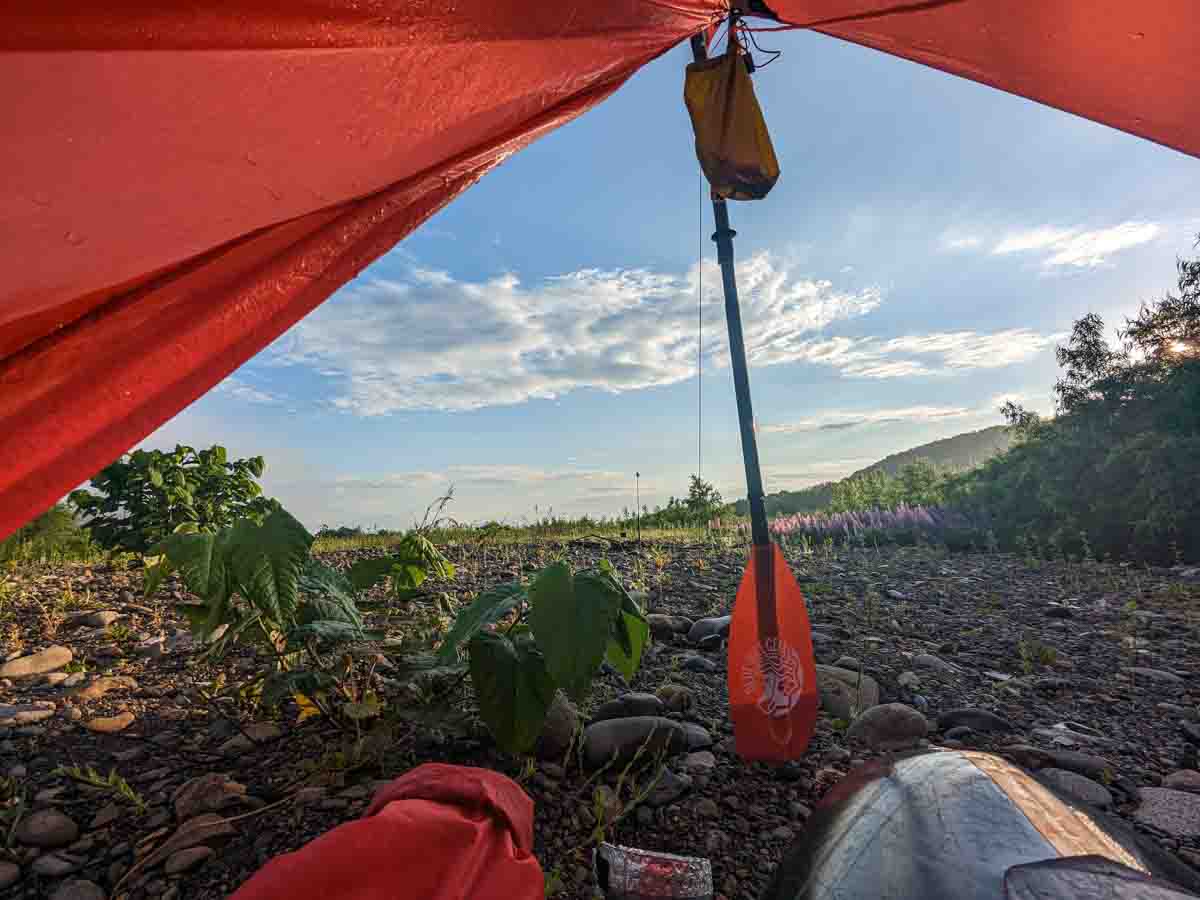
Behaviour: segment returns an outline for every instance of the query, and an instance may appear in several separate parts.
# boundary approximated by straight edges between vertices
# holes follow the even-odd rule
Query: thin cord
[[[697,478],[702,477],[703,396],[702,385],[703,335],[703,275],[704,243],[704,223],[705,177],[702,168],[700,174],[699,238],[698,289],[698,328],[697,373],[698,408],[697,417]]]

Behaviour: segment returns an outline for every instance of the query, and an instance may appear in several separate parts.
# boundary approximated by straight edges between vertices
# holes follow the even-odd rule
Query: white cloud
[[[697,270],[678,276],[639,269],[610,272],[584,270],[548,279],[527,288],[512,274],[481,282],[458,281],[446,273],[412,267],[398,280],[376,279],[350,287],[292,329],[269,352],[275,364],[305,364],[340,382],[334,405],[364,417],[418,409],[463,410],[555,397],[583,387],[618,392],[674,383],[695,376],[697,351]],[[867,314],[882,302],[878,288],[841,292],[829,281],[797,277],[787,265],[764,253],[741,262],[738,273],[749,358],[760,366],[808,359],[825,351],[809,337],[834,323]],[[704,264],[705,367],[723,367],[728,358],[719,270],[714,262]]]
[[[827,411],[817,416],[785,424],[772,424],[761,426],[759,430],[766,434],[791,434],[800,432],[842,430],[875,424],[907,422],[926,422],[965,417],[974,413],[970,408],[964,407],[926,405],[898,408],[855,411]]]
[[[271,405],[280,403],[285,400],[282,396],[260,389],[248,384],[235,376],[229,376],[215,387],[214,391],[248,403],[259,405]]]
[[[979,247],[982,243],[982,238],[974,235],[963,235],[951,233],[947,233],[942,236],[941,243],[943,248],[951,250],[960,250],[973,249]]]
[[[1061,228],[1045,225],[1008,235],[993,248],[992,253],[1000,255],[1022,252],[1041,251],[1048,254],[1043,261],[1044,267],[1056,266],[1095,267],[1101,265],[1113,254],[1154,240],[1163,230],[1158,223],[1129,221],[1111,227],[1097,229]]]

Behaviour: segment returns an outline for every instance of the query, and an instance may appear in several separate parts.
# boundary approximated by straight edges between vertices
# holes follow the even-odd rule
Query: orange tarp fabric
[[[401,897],[428,900],[541,900],[545,881],[533,849],[533,802],[514,781],[492,770],[441,764],[424,764],[381,788],[362,819],[340,825],[296,851],[272,859],[231,896],[231,900],[279,900],[283,898],[319,898],[323,900],[394,900]]]
[[[724,14],[720,0],[454,0],[232,0],[222,3],[165,4],[144,0],[11,0],[0,15],[0,406],[0,539],[82,482],[233,371],[508,155],[603,100],[639,67]],[[1200,16],[1191,0],[935,0],[901,3],[878,0],[774,0],[779,17],[1084,115],[1193,154],[1200,154],[1200,96],[1194,89],[1194,49],[1200,42]]]

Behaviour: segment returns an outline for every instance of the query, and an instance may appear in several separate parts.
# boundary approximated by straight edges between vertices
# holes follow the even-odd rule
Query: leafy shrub
[[[947,501],[969,514],[986,510],[1002,545],[1012,547],[1031,538],[1077,557],[1089,553],[1169,563],[1181,558],[1200,559],[1200,259],[1178,263],[1178,293],[1143,306],[1137,317],[1127,320],[1116,348],[1107,343],[1101,318],[1091,313],[1076,322],[1069,341],[1056,352],[1064,373],[1055,386],[1058,416],[1048,421],[1009,403],[1004,410],[1019,439],[1018,445],[974,471],[954,477],[946,488]]]
[[[324,713],[340,711],[354,719],[376,711],[365,691],[357,690],[351,681],[352,663],[347,663],[343,654],[329,654],[330,649],[370,639],[355,601],[353,585],[340,573],[318,562],[308,554],[314,537],[276,502],[260,523],[246,518],[216,532],[180,532],[171,535],[154,548],[155,560],[146,573],[145,592],[152,595],[169,572],[179,571],[188,589],[201,598],[201,604],[181,606],[197,638],[210,643],[209,655],[220,656],[236,641],[254,642],[270,650],[276,664],[261,686],[263,701],[271,705],[294,696],[303,708],[314,707]]]
[[[73,491],[68,500],[83,517],[94,538],[105,548],[143,553],[183,525],[192,525],[200,531],[214,532],[242,518],[261,518],[270,508],[256,480],[261,477],[265,464],[261,456],[229,462],[225,448],[218,445],[198,451],[189,446],[177,445],[173,451],[137,450],[106,467],[91,480],[90,488]]]
[[[437,653],[422,659],[410,657],[401,664],[403,671],[436,671],[469,673],[483,719],[500,747],[513,754],[530,750],[540,734],[549,708],[559,688],[577,700],[585,696],[601,663],[606,661],[628,679],[634,677],[649,636],[649,626],[641,610],[606,562],[594,570],[573,573],[567,564],[559,562],[540,570],[528,585],[517,580],[483,592],[459,614]],[[511,616],[511,623],[501,631],[495,626]]]
[[[69,509],[61,504],[57,504],[24,526],[0,543],[0,561],[18,560],[23,561],[44,560],[50,562],[73,560],[89,561],[97,549],[87,529],[80,527]]]
[[[392,595],[398,600],[408,600],[416,596],[418,589],[431,575],[447,579],[454,579],[455,567],[418,528],[405,535],[396,546],[396,552],[390,556],[365,560],[356,563],[348,572],[349,581],[358,589],[366,589],[377,583],[384,577],[388,579]]]

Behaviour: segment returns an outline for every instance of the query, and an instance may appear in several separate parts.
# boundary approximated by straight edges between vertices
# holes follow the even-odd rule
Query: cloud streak
[[[807,432],[844,430],[879,424],[892,424],[904,422],[926,422],[960,418],[972,415],[975,411],[968,407],[927,405],[897,408],[857,411],[827,411],[818,416],[783,424],[770,424],[761,426],[759,430],[765,434],[791,434]]]
[[[1012,233],[1004,237],[992,250],[993,255],[1033,252],[1045,253],[1042,265],[1046,267],[1067,266],[1091,268],[1103,265],[1111,255],[1152,241],[1162,233],[1162,226],[1153,222],[1129,221],[1110,227],[1096,229],[1062,228],[1047,225]]]

